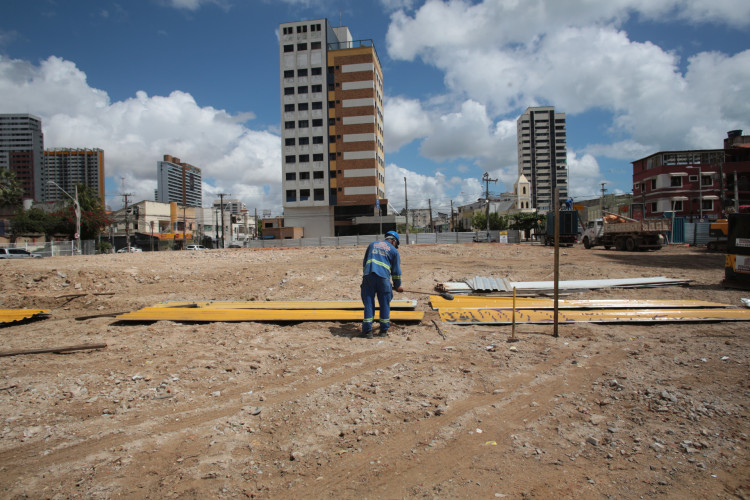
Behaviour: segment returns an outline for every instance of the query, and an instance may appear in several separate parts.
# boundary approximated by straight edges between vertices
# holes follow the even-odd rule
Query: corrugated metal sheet
[[[436,244],[437,240],[435,233],[418,233],[412,236],[416,236],[416,244]]]
[[[280,310],[285,309],[293,310],[298,309],[352,309],[363,310],[363,304],[359,301],[254,301],[246,302],[226,301],[167,301],[151,307],[178,308],[197,308],[230,309],[276,309]],[[417,300],[393,300],[390,305],[392,309],[414,309],[417,304]]]
[[[691,280],[671,279],[664,277],[647,277],[642,278],[605,279],[595,280],[571,280],[559,281],[558,286],[559,290],[586,290],[617,287],[651,287],[685,285]],[[547,292],[554,290],[554,281],[511,282],[503,278],[495,278],[478,276],[464,281],[475,291],[482,292],[512,292],[514,286],[519,292],[528,293],[532,291]],[[443,283],[443,288],[448,291],[452,290],[451,283]]]
[[[50,310],[36,309],[0,309],[0,323],[10,323],[33,318],[40,319],[48,317],[50,313]]]
[[[712,321],[750,321],[750,310],[746,309],[674,309],[598,310],[587,311],[575,310],[566,310],[558,311],[558,324],[583,322],[592,323],[599,323],[632,322],[636,323],[651,322],[689,322]],[[508,309],[493,309],[441,308],[439,312],[441,320],[446,323],[459,324],[512,324],[513,311]],[[515,309],[515,324],[554,324],[554,311],[546,309]]]
[[[613,299],[562,299],[558,301],[558,309],[624,309],[647,308],[656,309],[671,308],[675,309],[700,308],[731,308],[735,306],[713,302],[697,300],[667,300]],[[433,309],[452,308],[482,308],[505,309],[513,307],[513,297],[456,296],[453,300],[447,300],[439,296],[430,296],[430,302]],[[546,298],[535,298],[517,297],[515,301],[516,309],[553,309],[555,300]]]
[[[189,308],[147,307],[146,308],[117,316],[116,319],[122,321],[163,321],[161,320],[184,322],[230,322],[263,321],[283,322],[290,321],[361,321],[363,316],[362,311],[354,310],[302,310],[236,309]],[[393,310],[390,316],[391,321],[419,321],[423,319],[425,313],[421,311],[415,311]],[[375,317],[377,321],[378,316],[376,311]]]

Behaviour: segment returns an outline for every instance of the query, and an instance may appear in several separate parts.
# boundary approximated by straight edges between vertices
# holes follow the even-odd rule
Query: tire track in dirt
[[[2,469],[4,478],[11,478],[21,474],[32,474],[53,464],[65,463],[74,464],[114,447],[157,435],[162,436],[179,433],[215,420],[228,417],[237,413],[248,404],[241,401],[247,387],[233,388],[221,393],[227,397],[218,403],[213,397],[204,402],[200,408],[181,410],[170,406],[160,410],[149,409],[143,411],[151,417],[144,423],[139,415],[135,415],[120,423],[120,429],[109,431],[103,436],[80,436],[80,442],[65,446],[65,439],[33,443],[12,448],[0,453],[0,463],[5,464]],[[354,377],[363,375],[392,365],[412,355],[418,355],[420,351],[388,351],[380,349],[364,353],[360,352],[331,360],[320,366],[328,366],[331,370],[354,363],[358,365],[329,376],[316,377],[312,380],[305,380],[308,374],[294,378],[286,377],[281,380],[271,374],[265,379],[258,380],[255,385],[264,385],[265,400],[263,406],[268,407],[298,398],[304,394],[342,383]],[[94,432],[101,428],[92,423],[86,427]],[[197,402],[184,402],[177,406],[195,405]],[[81,468],[79,463],[71,469]],[[0,485],[6,482],[0,478]],[[163,422],[168,416],[169,422]]]
[[[412,484],[437,484],[444,480],[452,463],[469,463],[472,457],[482,452],[474,447],[456,455],[457,446],[451,446],[451,456],[446,458],[439,451],[446,446],[438,445],[425,450],[429,443],[440,439],[440,432],[448,429],[448,441],[455,441],[467,435],[449,431],[452,426],[462,427],[461,420],[475,410],[495,405],[487,411],[497,417],[498,424],[491,423],[493,419],[483,419],[485,432],[491,436],[512,434],[513,430],[523,426],[532,402],[540,404],[534,410],[535,417],[549,412],[554,406],[554,395],[563,392],[576,392],[601,375],[628,355],[622,349],[613,347],[587,359],[586,368],[570,364],[569,350],[559,352],[543,365],[535,365],[505,381],[503,394],[476,394],[452,403],[446,415],[422,420],[408,426],[400,433],[390,435],[379,443],[363,449],[361,454],[345,456],[317,472],[323,479],[286,491],[289,497],[334,498],[367,495],[377,498],[402,497],[409,493],[403,489]],[[373,472],[373,461],[386,465],[387,471]],[[498,447],[511,447],[510,439],[506,437],[505,442],[497,442]],[[359,484],[368,486],[365,492],[357,488]],[[536,375],[554,370],[554,375]],[[396,472],[399,480],[393,479]],[[418,449],[416,456],[411,452]]]

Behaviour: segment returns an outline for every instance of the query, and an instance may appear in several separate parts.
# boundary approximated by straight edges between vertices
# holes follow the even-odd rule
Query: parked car
[[[132,246],[129,249],[130,253],[141,252],[142,252],[142,249]],[[128,247],[124,247],[118,250],[117,249],[117,253],[128,253]]]
[[[231,244],[227,247],[230,248],[243,248],[242,245],[236,244]]]
[[[42,255],[37,253],[31,253],[24,249],[16,248],[0,248],[0,259],[30,258],[42,258]]]
[[[186,250],[205,250],[206,248],[202,245],[187,245]]]

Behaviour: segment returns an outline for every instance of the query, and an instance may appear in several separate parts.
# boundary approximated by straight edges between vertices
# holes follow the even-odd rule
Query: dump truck
[[[560,210],[559,243],[562,246],[571,246],[577,242],[579,222],[578,212],[574,210]],[[549,211],[546,215],[546,221],[544,229],[540,236],[542,243],[546,246],[554,246],[555,218],[556,211]]]
[[[613,214],[609,214],[601,219],[597,219],[588,223],[587,228],[582,237],[582,241],[585,248],[589,249],[595,246],[603,246],[606,250],[613,247],[619,250],[634,251],[652,249],[657,250],[662,248],[664,241],[663,234],[669,231],[671,226],[669,218],[636,220]]]
[[[707,249],[710,251],[726,251],[727,247],[728,233],[728,219],[717,219],[709,225],[709,237],[714,238],[707,243]],[[746,214],[750,213],[750,205],[741,205],[739,208],[738,213]]]

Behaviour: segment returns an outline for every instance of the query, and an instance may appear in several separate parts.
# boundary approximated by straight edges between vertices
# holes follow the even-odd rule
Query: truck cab
[[[581,241],[586,249],[588,249],[596,245],[599,239],[602,235],[603,227],[603,218],[598,218],[594,220],[588,221],[586,225],[586,229],[581,237]]]

